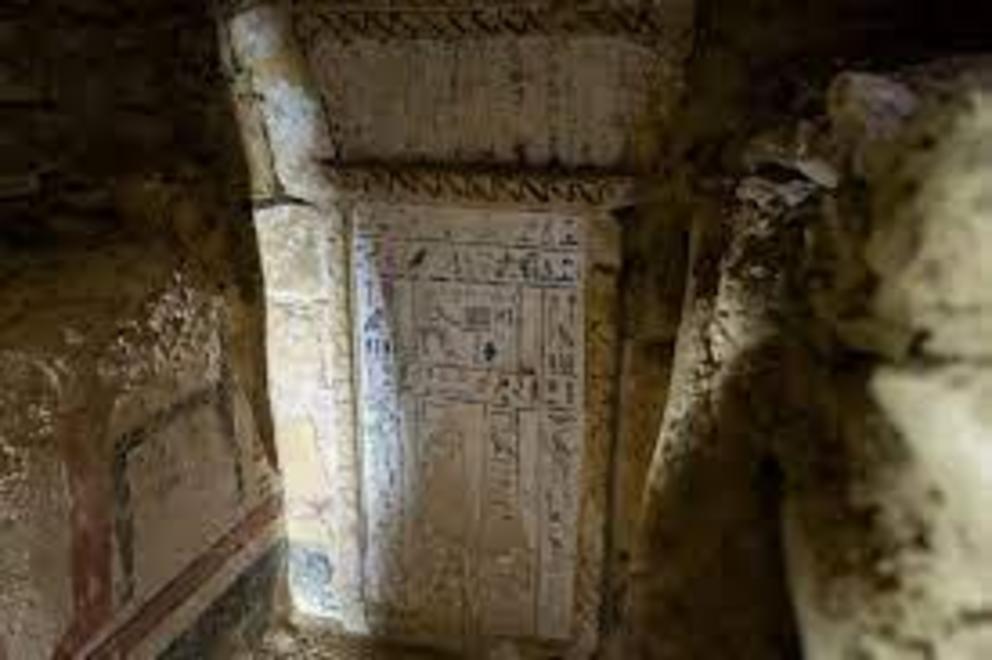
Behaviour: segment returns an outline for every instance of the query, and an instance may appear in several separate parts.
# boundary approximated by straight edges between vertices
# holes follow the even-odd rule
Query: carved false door
[[[367,620],[372,633],[446,643],[493,637],[562,640],[571,635],[584,441],[585,307],[585,245],[583,220],[566,214],[482,210],[362,203],[354,216],[353,271],[364,538],[363,578]]]

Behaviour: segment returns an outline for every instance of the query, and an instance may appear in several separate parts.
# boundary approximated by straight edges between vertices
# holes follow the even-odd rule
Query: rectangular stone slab
[[[389,635],[439,642],[493,636],[546,640],[566,640],[572,632],[584,425],[584,227],[581,220],[561,213],[466,209],[368,203],[356,210],[353,251],[356,355],[358,363],[362,499],[365,525],[364,588],[370,630]]]

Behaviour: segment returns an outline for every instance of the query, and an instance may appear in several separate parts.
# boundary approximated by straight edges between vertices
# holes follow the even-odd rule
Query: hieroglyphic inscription
[[[580,219],[554,214],[366,204],[356,210],[354,269],[364,502],[366,521],[364,573],[369,622],[375,631],[433,639],[462,639],[474,635],[561,639],[570,635],[583,430],[584,319],[583,228]]]

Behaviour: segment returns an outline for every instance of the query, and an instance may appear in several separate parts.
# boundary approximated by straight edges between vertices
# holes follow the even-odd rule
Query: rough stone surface
[[[184,0],[9,0],[0,17],[0,657],[392,657],[553,658],[984,659],[992,654],[992,529],[988,521],[992,322],[991,265],[992,61],[958,58],[881,74],[849,70],[826,86],[839,56],[920,54],[970,30],[927,21],[887,0],[713,0],[697,8],[700,40],[689,64],[690,97],[677,109],[693,11],[690,0],[261,2]],[[434,649],[405,647],[377,636],[429,642]],[[626,204],[623,239],[609,212]]]
[[[779,322],[794,306],[790,267],[801,255],[802,231],[783,202],[775,213],[731,198],[716,217],[698,218],[692,237],[691,268],[667,406],[648,476],[632,573],[634,634],[629,656],[649,658],[723,658],[731,647],[745,657],[792,658],[796,652],[778,525],[778,486],[771,441],[789,413],[777,407],[782,400],[781,375],[789,348]],[[748,605],[756,594],[761,593],[761,608]]]
[[[249,154],[254,193],[260,198],[287,196],[325,207],[333,203],[336,196],[321,174],[319,161],[333,155],[327,129],[327,120],[317,88],[311,83],[309,72],[294,35],[291,17],[281,2],[266,2],[233,14],[223,24],[223,33],[226,37],[228,65],[234,83],[235,97]]]
[[[808,396],[825,431],[816,434],[803,462],[794,461],[796,488],[787,502],[786,525],[791,573],[807,657],[926,658],[981,658],[992,649],[986,614],[992,586],[987,569],[992,546],[983,511],[989,491],[987,459],[989,390],[986,291],[992,278],[986,268],[989,219],[987,197],[989,133],[988,68],[957,62],[902,72],[868,90],[861,117],[846,115],[849,125],[873,126],[880,112],[889,125],[883,137],[865,130],[845,146],[864,155],[865,169],[853,168],[847,186],[854,187],[863,176],[867,195],[849,196],[828,208],[832,239],[820,234],[817,268],[818,311],[845,351],[858,351],[845,372],[821,370]],[[871,99],[901,84],[919,99],[908,115]],[[834,88],[839,97],[849,92],[843,78]]]
[[[184,631],[272,543],[279,513],[277,469],[266,392],[259,265],[249,216],[245,213],[248,179],[220,65],[213,19],[195,2],[111,2],[6,3],[0,12],[0,294],[0,650],[8,658],[82,657],[119,652],[132,657],[153,657]]]
[[[6,646],[17,657],[45,657],[56,649],[77,654],[96,636],[104,647],[125,649],[168,641],[139,614],[136,606],[161,601],[175,603],[161,613],[168,619],[205,604],[191,597],[195,589],[203,588],[221,566],[190,574],[189,567],[212,547],[225,562],[262,541],[261,537],[245,537],[241,547],[228,548],[222,540],[266,507],[277,485],[270,459],[236,370],[224,300],[162,244],[104,244],[100,251],[62,251],[57,258],[12,258],[7,263],[10,287],[4,287],[3,358],[4,389],[2,445],[4,449],[5,543],[5,610],[16,614],[4,619]]]
[[[635,555],[631,658],[721,658],[730,647],[749,657],[868,658],[980,658],[989,652],[986,524],[976,512],[985,509],[987,408],[985,293],[992,278],[985,267],[988,112],[988,62],[959,60],[908,69],[889,76],[848,73],[836,79],[823,103],[831,121],[816,116],[764,134],[743,149],[742,172],[695,188],[709,199],[711,212],[694,214],[690,279],[678,337],[670,395],[648,482],[640,547]],[[758,609],[736,599],[762,593]]]
[[[652,161],[655,129],[662,113],[674,104],[679,88],[679,67],[687,46],[691,15],[686,2],[591,3],[579,8],[551,3],[506,3],[483,12],[477,3],[455,2],[413,7],[333,7],[304,1],[296,6],[296,23],[327,108],[334,159],[343,162],[381,161],[486,163],[536,168],[639,170]],[[610,34],[608,17],[592,21],[591,32],[581,30],[579,16],[598,11],[620,15],[619,24],[632,26],[628,33]],[[648,39],[632,38],[648,16],[658,16],[658,27]],[[556,33],[534,28],[556,17],[572,29]],[[321,13],[354,18],[346,35]],[[495,19],[492,29],[472,30]]]
[[[651,140],[631,137],[646,134],[655,113],[653,93],[664,86],[664,65],[650,49],[613,38],[582,37],[556,42],[540,38],[496,38],[450,43],[419,40],[382,43],[378,41],[343,42],[330,36],[316,45],[311,56],[331,114],[334,157],[343,161],[384,160],[493,162],[545,167],[554,163],[564,167],[594,166],[606,169],[629,170],[647,159],[636,150],[646,149]]]
[[[982,285],[992,275],[983,256],[989,253],[987,172],[978,166],[992,151],[990,134],[992,86],[977,87],[954,104],[931,104],[919,112],[921,116],[898,137],[876,147],[866,177],[872,196],[871,215],[873,219],[863,258],[871,274],[881,280],[872,297],[868,314],[874,323],[891,329],[892,334],[912,337],[913,349],[935,357],[980,359],[990,352],[989,292]]]

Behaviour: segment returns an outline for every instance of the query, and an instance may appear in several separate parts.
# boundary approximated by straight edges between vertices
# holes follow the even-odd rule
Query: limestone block
[[[279,180],[277,176],[275,158],[267,129],[266,121],[247,76],[232,73],[232,94],[246,162],[250,171],[251,190],[253,198],[262,200],[274,198],[281,192]]]
[[[987,369],[962,365],[926,370],[910,366],[879,368],[860,389],[854,379],[829,383],[837,394],[830,408],[840,418],[833,425],[840,433],[825,438],[801,486],[791,499],[785,514],[790,571],[803,633],[806,657],[817,660],[851,657],[891,658],[920,657],[967,659],[984,658],[992,649],[992,633],[988,625],[988,600],[992,587],[989,557],[992,553],[992,533],[986,513],[990,504],[990,427],[987,413],[992,396],[992,376]]]
[[[279,435],[280,460],[283,472],[292,478],[286,479],[285,495],[287,503],[287,535],[294,541],[307,541],[314,544],[326,541],[326,524],[321,515],[322,501],[331,488],[318,445],[318,437],[315,422],[320,421],[307,418],[292,419],[277,419],[277,431]]]
[[[287,195],[325,206],[334,201],[335,193],[326,183],[318,162],[333,155],[324,112],[318,92],[311,86],[305,64],[298,50],[289,17],[286,12],[274,4],[262,4],[246,9],[229,19],[227,26],[235,68],[242,70],[265,126],[264,130],[272,156],[272,168],[278,180],[277,189]],[[266,165],[259,164],[259,181],[264,181]]]
[[[331,297],[327,304],[318,305],[317,312],[320,317],[321,340],[323,367],[325,371],[325,383],[335,393],[336,399],[342,401],[349,396],[350,388],[353,381],[353,355],[351,319],[347,296],[346,284],[342,283],[331,288]]]
[[[329,256],[329,225],[327,215],[309,207],[297,205],[281,205],[255,211],[255,222],[258,247],[262,262],[266,294],[273,299],[307,301],[317,299],[326,299],[330,294],[329,290],[332,265]]]
[[[334,304],[324,301],[301,304],[281,302],[275,297],[269,300],[268,323],[269,387],[275,422],[275,439],[286,487],[287,527],[290,568],[290,599],[301,612],[338,621],[349,631],[363,630],[364,611],[361,606],[360,531],[358,500],[358,460],[355,449],[354,389],[351,365],[351,330],[346,304],[339,292]],[[345,286],[338,281],[334,290]]]
[[[326,372],[322,364],[323,352],[320,340],[322,334],[320,325],[321,319],[316,307],[284,303],[270,304],[267,321],[269,344],[269,377],[276,415],[283,415],[296,410],[305,410],[326,384],[325,377]]]
[[[670,63],[646,45],[618,37],[579,35],[566,39],[526,36],[493,35],[475,40],[403,39],[384,41],[364,36],[343,40],[331,32],[318,33],[307,54],[328,110],[329,132],[336,158],[348,161],[372,160],[494,162],[542,167],[555,164],[566,167],[584,166],[628,170],[645,160],[644,147],[651,141],[635,139],[649,130],[661,90],[669,90]]]
[[[361,592],[359,555],[357,459],[354,444],[354,396],[346,246],[341,236],[341,220],[335,213],[296,203],[256,209],[256,226],[265,280],[267,307],[267,342],[269,389],[275,422],[275,438],[286,486],[289,587],[291,601],[300,612],[338,621],[351,631],[361,629],[364,613],[360,603]]]

